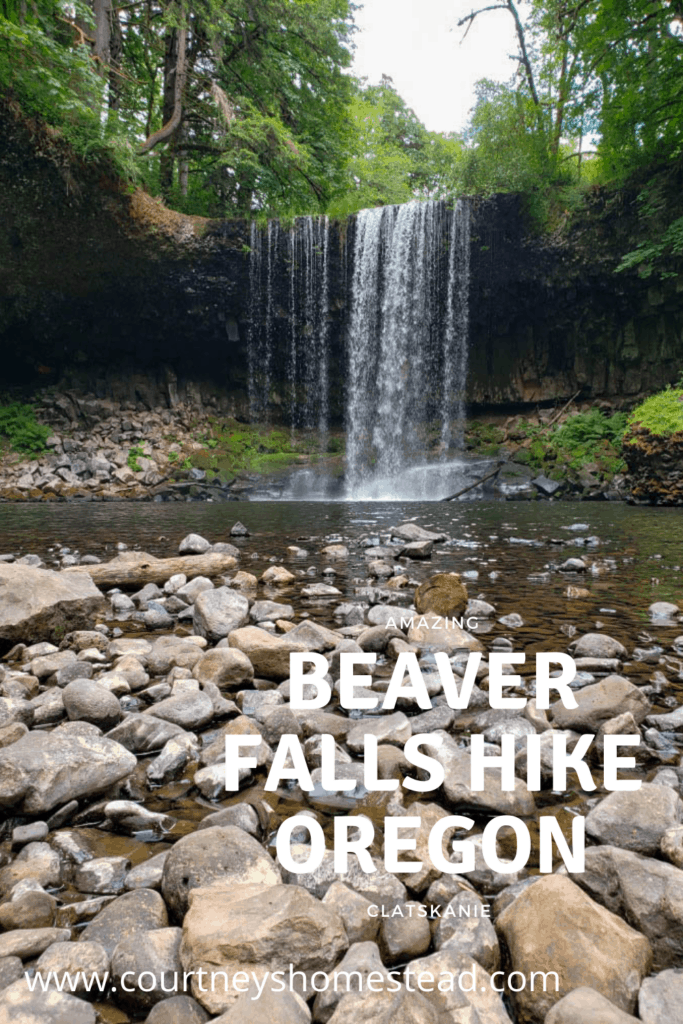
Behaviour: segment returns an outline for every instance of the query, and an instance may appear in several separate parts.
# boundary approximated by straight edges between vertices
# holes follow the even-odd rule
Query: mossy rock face
[[[461,617],[465,610],[468,600],[467,591],[458,574],[451,573],[435,575],[418,587],[415,592],[415,606],[418,613],[423,614],[432,613],[442,616]]]

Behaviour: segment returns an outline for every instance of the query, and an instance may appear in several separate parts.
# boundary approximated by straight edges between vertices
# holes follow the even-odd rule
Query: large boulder
[[[45,993],[38,987],[32,992],[25,978],[20,978],[0,993],[0,1024],[67,1024],[96,1024],[97,1016],[95,1010],[88,1002],[69,994],[56,991]]]
[[[558,992],[551,976],[545,992],[537,985],[533,991],[527,986],[512,996],[520,1024],[541,1024],[550,1009],[573,989],[582,986],[591,987],[628,1013],[633,1013],[640,984],[652,966],[652,950],[646,937],[633,929],[621,919],[590,899],[575,883],[560,875],[549,875],[532,884],[503,911],[495,924],[507,943],[512,969],[521,972],[528,978],[532,972],[555,972],[559,978]]]
[[[40,814],[72,800],[102,792],[131,774],[137,765],[136,757],[114,740],[85,732],[79,733],[58,729],[51,732],[29,732],[9,747],[0,749],[0,807],[15,807],[28,814]]]
[[[270,856],[264,851],[259,842],[240,828],[233,826],[220,827],[214,826],[185,836],[174,845],[165,861],[162,879],[162,892],[169,908],[178,920],[182,920],[188,906],[191,891],[197,888],[210,886],[214,883],[237,889],[247,885],[274,886],[281,882],[280,872]]]
[[[586,832],[600,842],[645,854],[654,855],[659,852],[661,839],[666,831],[683,821],[683,802],[674,789],[669,786],[643,783],[638,790],[611,792],[591,810],[586,819]]]
[[[612,912],[627,920],[650,940],[654,954],[654,968],[658,970],[683,964],[683,871],[673,865],[654,858],[641,856],[631,851],[611,846],[587,847],[585,854],[585,870],[575,875],[576,882],[594,899]]]
[[[281,885],[231,885],[195,889],[190,895],[190,906],[184,920],[181,959],[184,971],[226,971],[231,979],[238,970],[250,971],[261,978],[266,970],[295,970],[310,972],[331,970],[348,947],[348,941],[340,915],[299,886]],[[237,992],[217,984],[209,991],[201,991],[194,976],[192,980],[194,997],[212,1013],[221,1013],[236,1000]]]
[[[105,613],[107,601],[86,573],[67,574],[20,564],[0,563],[0,647],[8,647],[19,642],[33,642],[36,638],[60,641],[69,631],[89,628],[97,616]]]
[[[222,587],[205,591],[198,596],[194,604],[193,613],[193,623],[195,631],[201,636],[213,641],[219,640],[229,635],[231,631],[245,625],[248,620],[249,606],[248,598],[242,594],[227,587]]]
[[[462,616],[467,606],[468,600],[468,595],[459,575],[454,573],[441,573],[433,576],[418,587],[415,592],[415,606],[418,613],[423,614],[431,612],[439,616],[458,617]]]
[[[168,928],[168,915],[164,901],[159,893],[151,889],[141,888],[124,894],[105,906],[92,920],[80,934],[80,941],[86,943],[99,943],[111,957],[119,943],[134,936],[139,936],[150,931]]]
[[[267,631],[255,626],[250,626],[233,630],[229,637],[229,646],[243,652],[249,659],[256,675],[267,679],[284,680],[290,676],[290,654],[296,652],[305,652],[309,650],[305,643],[292,641],[286,636],[274,636]]]
[[[600,727],[610,719],[627,712],[631,712],[637,724],[641,723],[650,712],[650,704],[645,694],[625,678],[617,675],[611,675],[596,683],[582,688],[573,694],[578,705],[575,709],[568,708],[560,701],[552,705],[551,712],[554,724],[557,728],[574,730],[583,733],[597,733]]]

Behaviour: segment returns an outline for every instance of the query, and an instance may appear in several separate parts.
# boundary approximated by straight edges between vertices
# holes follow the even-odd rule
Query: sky
[[[353,71],[359,76],[366,76],[375,85],[384,73],[391,77],[398,92],[429,130],[441,132],[458,131],[464,127],[475,99],[474,84],[481,77],[507,82],[517,66],[507,55],[516,53],[516,42],[512,18],[507,11],[492,11],[476,19],[464,43],[460,43],[465,29],[456,27],[459,18],[488,3],[477,4],[474,0],[364,0],[364,7],[355,14],[359,30],[355,35],[356,50]]]

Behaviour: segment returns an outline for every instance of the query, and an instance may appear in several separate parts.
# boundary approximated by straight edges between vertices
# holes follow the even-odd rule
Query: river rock
[[[184,919],[181,958],[184,970],[226,970],[232,976],[236,970],[288,970],[291,963],[296,970],[307,972],[331,970],[348,947],[348,941],[341,918],[334,910],[318,901],[299,885],[242,884],[195,889],[191,894],[189,909]],[[234,990],[224,991],[217,985],[214,991],[200,992],[193,977],[193,994],[209,1012],[218,1013],[229,1008],[236,998]]]
[[[174,635],[162,637],[155,641],[152,649],[145,658],[148,671],[152,675],[165,675],[175,668],[181,668],[192,670],[194,666],[202,657],[202,650],[199,645],[188,639],[183,639]]]
[[[484,651],[483,646],[478,639],[459,627],[456,622],[429,613],[423,616],[415,616],[414,622],[408,631],[408,642],[413,645],[422,653],[433,651],[444,651],[451,655],[458,651],[466,650],[473,651]]]
[[[74,885],[80,892],[90,894],[117,894],[123,891],[126,876],[130,866],[130,861],[125,857],[115,856],[109,857],[94,858],[76,867],[74,874]]]
[[[677,793],[668,786],[643,783],[639,789],[634,791],[618,791],[610,793],[591,810],[586,819],[586,832],[600,842],[645,854],[653,855],[659,852],[661,839],[667,830],[681,823],[683,819],[683,803]]]
[[[281,868],[283,881],[290,885],[302,886],[319,899],[323,899],[333,882],[340,882],[374,903],[404,902],[407,898],[406,886],[393,874],[385,871],[373,861],[376,871],[367,873],[362,870],[355,854],[348,854],[348,871],[340,873],[335,871],[333,850],[326,850],[320,865],[314,872],[300,873],[289,872],[286,868]],[[310,847],[292,843],[291,850],[294,860],[300,860],[310,855]]]
[[[190,891],[219,882],[221,886],[237,888],[248,885],[275,886],[281,882],[280,872],[270,856],[265,852],[258,841],[239,828],[229,826],[204,829],[184,837],[173,846],[165,863],[162,879],[162,892],[171,912],[180,921],[187,910]]]
[[[318,993],[315,999],[313,1011],[315,1021],[324,1023],[330,1019],[342,998],[349,992],[360,992],[366,994],[371,991],[368,985],[368,975],[373,974],[372,984],[374,989],[379,983],[388,986],[390,979],[389,973],[383,963],[377,944],[371,940],[352,944],[339,964],[334,968],[340,978],[338,987],[330,985],[327,991]],[[348,976],[345,980],[343,972],[347,972]]]
[[[167,998],[153,1007],[145,1020],[145,1024],[205,1024],[210,1019],[204,1008],[189,995],[180,995]]]
[[[83,628],[87,629],[98,615],[105,615],[107,602],[85,571],[66,574],[24,565],[0,563],[0,642],[5,641],[8,645],[41,637],[61,640],[65,633]]]
[[[0,870],[0,892],[9,892],[17,883],[26,879],[30,879],[41,886],[47,888],[60,886],[62,868],[59,853],[46,843],[40,842],[32,842],[25,846],[11,863]]]
[[[248,657],[241,651],[235,648],[223,647],[216,648],[204,655],[198,663],[194,666],[193,675],[200,683],[211,682],[221,688],[229,688],[238,687],[251,683],[254,677],[254,669]]]
[[[67,714],[70,720],[89,722],[96,725],[104,731],[108,731],[118,723],[122,716],[121,706],[116,696],[106,688],[98,683],[87,679],[78,679],[70,683],[64,688],[62,697]]]
[[[648,974],[652,963],[652,951],[648,940],[615,915],[593,901],[573,882],[561,875],[549,875],[532,884],[505,909],[496,922],[497,929],[502,933],[510,953],[512,968],[529,976],[532,971],[556,972],[559,978],[559,992],[552,983],[546,992],[525,989],[511,996],[521,1024],[542,1022],[551,1008],[573,989],[582,986],[592,987],[626,1012],[633,1013],[641,980]]]
[[[683,969],[671,970],[662,971],[654,977],[646,978],[641,988],[639,996],[639,1015],[643,1024],[671,1024],[680,1016],[683,1003]]]
[[[203,554],[211,548],[211,543],[200,535],[192,533],[184,538],[180,543],[178,549],[178,554]]]
[[[151,712],[140,715],[129,715],[107,734],[107,739],[114,740],[133,754],[149,754],[154,750],[161,750],[169,740],[176,736],[185,736],[185,731],[182,727],[155,717]]]
[[[261,575],[261,583],[268,584],[274,586],[285,586],[293,582],[297,577],[283,566],[271,566]]]
[[[602,633],[589,633],[572,642],[569,646],[569,651],[574,657],[611,658],[625,659],[629,654],[623,644],[614,638]]]
[[[88,1002],[71,995],[54,991],[46,994],[39,987],[32,993],[27,984],[26,979],[22,978],[12,984],[0,993],[0,1024],[77,1024],[96,1024],[97,1016],[94,1009]]]
[[[101,792],[128,776],[136,768],[136,758],[120,744],[107,737],[69,733],[30,732],[10,747],[0,750],[0,806],[7,807],[20,806],[24,813],[39,814],[77,798]]]
[[[146,773],[148,781],[153,784],[161,784],[171,780],[184,770],[185,766],[191,761],[197,759],[199,755],[199,742],[194,734],[182,732],[178,735],[170,738],[164,745],[158,756],[147,766]]]
[[[288,636],[274,636],[265,630],[255,626],[251,626],[233,630],[229,637],[229,646],[241,651],[247,656],[253,666],[256,675],[267,679],[284,680],[290,676],[290,654],[296,652],[304,652],[308,650],[304,643],[291,641]]]
[[[379,928],[379,918],[369,914],[372,903],[362,895],[354,891],[342,882],[333,882],[330,886],[322,900],[323,904],[328,905],[341,916],[350,944],[372,941],[376,938]]]
[[[290,620],[294,618],[294,609],[292,606],[272,601],[263,600],[254,602],[250,609],[249,616],[250,620],[255,624],[267,620],[274,621],[279,619],[284,620]]]
[[[41,955],[36,964],[36,970],[46,977],[51,970],[59,977],[65,974],[71,974],[76,982],[75,993],[87,997],[87,991],[83,981],[83,975],[89,976],[96,975],[103,979],[110,969],[110,957],[102,945],[96,942],[84,942],[58,941],[50,945]],[[95,995],[98,991],[96,982],[93,989]],[[75,977],[81,971],[80,977]]]
[[[482,967],[469,957],[461,954],[445,945],[439,952],[416,960],[409,965],[412,976],[429,973],[434,977],[434,991],[425,993],[425,997],[436,1012],[439,1024],[454,1022],[480,1022],[484,1024],[512,1024],[500,996],[495,990],[490,976]],[[438,982],[442,977],[452,977],[456,979],[463,976],[463,972],[469,972],[469,978],[463,978],[463,991],[457,982],[451,986],[445,985],[445,991],[439,991]]]
[[[155,704],[149,710],[149,714],[158,719],[168,721],[186,730],[198,730],[207,725],[214,716],[214,707],[210,696],[201,689],[184,691],[173,695]]]
[[[37,887],[22,892],[19,884],[12,885],[12,898],[0,905],[0,928],[5,931],[24,928],[37,928],[52,927],[55,922],[55,910],[56,902],[55,897],[45,892],[34,878],[30,878],[28,883]]]
[[[550,1011],[546,1017],[544,1024],[638,1024],[637,1018],[621,1010],[596,990],[586,987],[580,987],[575,989],[562,998]],[[645,986],[649,979],[645,980]]]
[[[391,538],[408,542],[423,541],[443,542],[448,539],[446,534],[429,531],[412,522],[407,522],[391,529]]]
[[[118,944],[112,956],[111,971],[122,1004],[138,1011],[146,1009],[176,993],[182,984],[182,971],[179,956],[182,933],[180,928],[170,927],[138,933],[125,938]],[[150,985],[150,975],[155,979],[155,985]]]
[[[71,937],[68,929],[49,927],[47,928],[21,929],[0,933],[0,957],[16,956],[23,960],[28,960],[41,954],[51,945],[56,942],[65,942]]]
[[[0,993],[7,988],[14,982],[23,977],[24,971],[22,961],[17,957],[5,957],[0,959]]]
[[[168,927],[168,915],[164,901],[158,892],[148,889],[136,889],[118,897],[104,907],[93,919],[80,934],[80,942],[96,942],[101,944],[111,957],[119,943],[125,939],[145,932]]]
[[[670,864],[612,846],[587,847],[585,859],[585,871],[575,875],[577,883],[608,910],[626,919],[648,938],[653,948],[655,969],[679,965],[683,959],[683,872]]]
[[[585,687],[573,693],[578,705],[576,709],[567,709],[560,700],[551,706],[551,712],[554,725],[561,729],[568,729],[583,733],[597,733],[602,724],[620,714],[631,712],[637,724],[641,723],[650,712],[650,704],[646,696],[623,676],[611,675],[599,682]]]
[[[269,990],[267,984],[259,997],[258,991],[252,983],[248,991],[241,994],[228,1010],[213,1020],[213,1024],[308,1024],[311,1019],[310,1010],[300,995],[287,989],[283,992]]]
[[[495,930],[489,917],[485,916],[483,902],[477,894],[463,890],[455,895],[441,912],[442,916],[438,923],[434,936],[434,944],[436,949],[446,948],[455,950],[463,955],[470,957],[482,966],[487,972],[491,973],[499,968],[501,959],[500,949]]]
[[[392,910],[400,909],[402,913],[383,918],[381,922],[379,942],[383,961],[390,966],[406,960],[410,960],[426,952],[431,942],[431,931],[428,918],[418,916],[419,903],[411,901],[403,904],[397,904]]]
[[[441,573],[433,576],[418,587],[415,592],[415,607],[419,614],[432,613],[439,616],[456,617],[461,617],[465,611],[468,601],[467,591],[458,574],[452,573]]]
[[[248,622],[249,602],[244,595],[227,587],[221,587],[200,594],[194,603],[193,620],[194,629],[201,636],[213,641],[220,640]]]
[[[535,812],[536,806],[533,794],[527,790],[526,784],[520,779],[515,779],[515,790],[503,790],[501,786],[500,769],[485,769],[485,790],[477,791],[471,789],[471,758],[469,750],[458,747],[453,739],[445,732],[437,729],[431,736],[441,738],[442,742],[440,748],[427,741],[421,747],[443,765],[445,771],[444,790],[449,803],[458,807],[459,811],[468,808],[474,810],[484,810],[501,815],[507,814],[523,817],[530,816]]]
[[[355,720],[347,735],[346,742],[350,750],[355,753],[361,753],[365,746],[365,735],[369,734],[375,737],[378,743],[390,743],[403,746],[413,733],[410,721],[401,711],[393,713],[373,718]]]

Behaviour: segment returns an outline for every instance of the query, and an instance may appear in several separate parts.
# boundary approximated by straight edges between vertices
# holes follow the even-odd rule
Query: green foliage
[[[642,231],[646,236],[634,250],[625,255],[617,269],[620,272],[636,268],[641,277],[647,278],[656,273],[661,279],[676,277],[681,268],[680,258],[683,254],[683,217],[670,221],[670,197],[667,192],[666,176],[660,175],[650,180],[639,194],[639,218]]]
[[[138,459],[144,455],[144,451],[142,445],[137,445],[130,448],[127,459],[127,466],[134,472],[142,472],[142,467],[139,462]]]
[[[568,418],[563,424],[549,427],[526,425],[524,430],[520,430],[530,441],[529,446],[515,453],[514,460],[528,465],[552,478],[563,476],[567,467],[577,472],[587,465],[596,465],[603,474],[610,476],[622,471],[626,467],[619,453],[627,424],[627,414],[618,412],[607,418],[598,408],[585,413],[578,413]]]
[[[34,456],[40,455],[46,448],[46,441],[50,433],[50,429],[36,420],[34,407],[30,405],[14,402],[4,406],[0,406],[0,436],[5,437],[13,449],[18,452]]]
[[[671,388],[648,398],[631,413],[628,419],[629,428],[638,426],[649,430],[653,435],[666,437],[683,430],[683,388]],[[633,443],[635,436],[626,436],[625,443]]]

